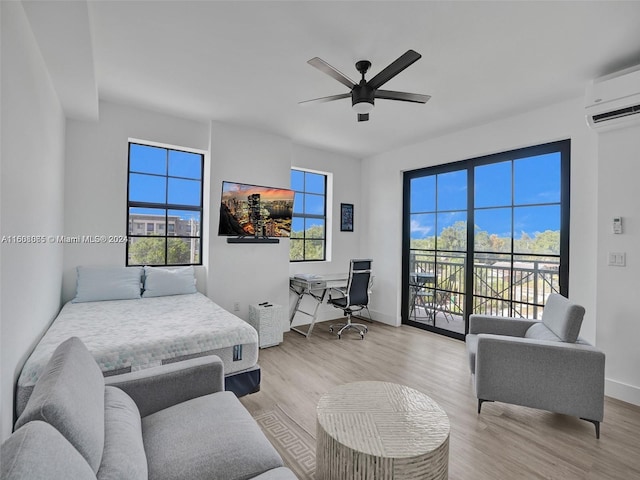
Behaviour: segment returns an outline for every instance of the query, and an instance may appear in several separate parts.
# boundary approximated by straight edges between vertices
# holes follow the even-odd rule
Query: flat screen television
[[[225,236],[250,236],[263,238],[276,237],[289,237],[291,232],[294,197],[294,190],[277,188],[223,181],[221,199],[219,229],[218,234]]]

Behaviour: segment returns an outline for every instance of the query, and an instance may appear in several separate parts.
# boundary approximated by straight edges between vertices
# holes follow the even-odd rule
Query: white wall
[[[640,348],[637,343],[640,336],[640,312],[637,301],[640,283],[640,195],[637,191],[640,178],[640,126],[601,133],[599,138],[598,195],[598,215],[597,219],[598,241],[597,268],[597,343],[607,354],[606,364],[607,392],[617,398],[640,405]],[[626,252],[626,267],[608,266],[608,252]],[[623,216],[623,234],[612,234],[612,220],[614,216]]]
[[[127,176],[128,140],[132,138],[207,151],[209,143],[209,127],[207,122],[195,122],[149,111],[101,101],[99,122],[68,120],[67,125],[67,147],[64,232],[66,236],[89,235],[127,235]],[[65,244],[63,301],[67,301],[75,296],[76,266],[81,265],[125,265],[125,244],[78,244]],[[198,277],[199,288],[203,291],[207,288],[202,283],[207,278],[203,274]]]
[[[375,156],[367,160],[368,176],[363,182],[363,188],[368,188],[370,200],[369,234],[364,238],[374,258],[381,258],[376,266],[384,284],[380,294],[373,298],[373,308],[391,324],[400,324],[401,282],[401,235],[374,235],[385,229],[401,232],[402,175],[404,171],[567,138],[571,139],[570,285],[569,297],[587,308],[581,335],[604,350],[607,356],[606,394],[640,405],[640,375],[637,342],[640,332],[637,309],[634,301],[640,273],[637,258],[640,251],[640,236],[637,219],[638,206],[637,184],[639,169],[637,158],[640,136],[638,127],[601,134],[598,150],[598,134],[586,127],[582,99],[575,99],[449,135],[425,141],[394,151]],[[627,251],[627,268],[606,267],[608,251]],[[625,216],[626,234],[610,236],[611,218],[617,215]]]
[[[1,84],[1,159],[1,217],[0,232],[2,236],[20,235],[55,236],[63,233],[64,146],[65,126],[64,115],[20,2],[1,2],[1,43],[2,47]],[[18,244],[2,243],[1,250],[1,367],[1,398],[0,435],[4,439],[11,433],[13,422],[13,388],[26,358],[59,310],[62,273],[63,247],[49,241],[37,244]]]
[[[292,150],[290,140],[251,129],[211,122],[211,221],[209,243],[208,295],[218,304],[242,318],[248,319],[249,305],[267,301],[280,305],[286,305],[288,288],[289,240],[283,237],[278,244],[229,244],[226,237],[217,235],[222,182],[228,181],[289,189]],[[234,303],[239,303],[239,311],[234,311]],[[283,330],[285,325],[283,317]]]

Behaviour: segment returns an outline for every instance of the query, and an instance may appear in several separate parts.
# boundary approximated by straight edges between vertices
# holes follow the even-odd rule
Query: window
[[[326,259],[326,219],[327,175],[300,169],[291,169],[291,188],[295,193],[290,245],[290,261],[322,261]]]
[[[540,318],[549,293],[568,294],[569,182],[570,140],[545,144],[405,173],[403,273],[403,322],[462,339],[467,330],[467,320],[470,313]],[[429,277],[429,284],[420,284],[418,279]]]
[[[129,147],[128,192],[127,212],[128,236],[126,265],[202,265],[202,238],[201,225],[203,210],[203,154],[130,142]]]

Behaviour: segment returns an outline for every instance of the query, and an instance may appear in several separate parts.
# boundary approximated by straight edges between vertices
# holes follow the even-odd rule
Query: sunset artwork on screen
[[[288,189],[276,188],[237,183],[224,181],[222,187],[219,229],[218,234],[228,236],[284,237],[290,237],[293,211],[294,192]]]

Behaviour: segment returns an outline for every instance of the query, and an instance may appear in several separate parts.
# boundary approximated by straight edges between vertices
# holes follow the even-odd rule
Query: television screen
[[[293,190],[252,185],[223,181],[220,210],[219,235],[271,237],[289,237],[291,231],[294,196]]]

